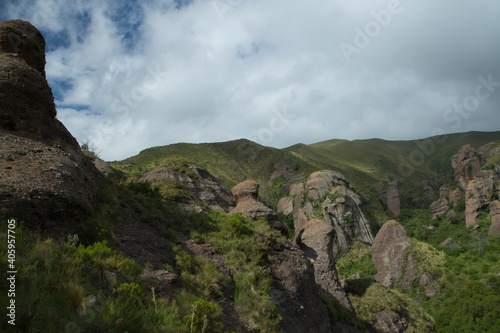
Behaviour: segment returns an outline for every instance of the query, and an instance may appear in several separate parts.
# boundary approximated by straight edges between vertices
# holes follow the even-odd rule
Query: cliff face
[[[2,215],[15,218],[30,227],[44,231],[50,228],[52,234],[71,230],[91,214],[99,198],[102,175],[81,151],[78,143],[67,130],[56,118],[56,112],[53,95],[45,77],[45,41],[39,31],[28,22],[17,20],[0,23],[0,207]]]

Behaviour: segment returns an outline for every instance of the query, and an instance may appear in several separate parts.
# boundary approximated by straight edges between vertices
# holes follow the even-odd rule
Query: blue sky
[[[350,139],[381,138],[394,140],[423,138],[442,133],[500,130],[500,19],[500,2],[493,0],[466,1],[462,0],[317,1],[251,0],[173,0],[120,1],[6,0],[0,4],[0,20],[20,18],[32,22],[45,35],[47,58],[46,72],[56,100],[59,118],[80,142],[90,140],[106,160],[123,159],[149,147],[180,142],[211,142],[247,138],[267,146],[284,147],[299,143],[310,143],[336,138]]]

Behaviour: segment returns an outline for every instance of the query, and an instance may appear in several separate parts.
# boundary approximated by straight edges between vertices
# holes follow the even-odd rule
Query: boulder
[[[339,280],[333,257],[331,255],[335,230],[323,220],[312,220],[307,223],[301,236],[300,241],[300,245],[303,250],[305,255],[313,263],[315,280],[318,285],[326,292],[341,303],[341,305],[351,311],[354,311],[352,306]]]
[[[279,200],[277,207],[277,212],[280,213],[285,214],[283,215],[288,216],[292,214],[293,212],[293,199],[289,197],[284,197]]]
[[[387,288],[393,288],[396,284],[401,276],[407,250],[410,246],[410,239],[407,235],[406,231],[399,223],[394,220],[386,222],[377,234],[373,243],[373,249],[372,260],[377,271],[374,277],[375,279]]]
[[[432,220],[437,220],[444,214],[449,210],[448,202],[446,198],[443,197],[438,200],[433,202],[430,207],[431,209],[431,216]]]
[[[453,239],[454,238],[448,238],[439,245],[444,246],[448,246],[452,243]]]

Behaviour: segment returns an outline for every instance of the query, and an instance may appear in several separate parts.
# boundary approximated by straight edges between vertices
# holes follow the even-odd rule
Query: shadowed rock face
[[[273,300],[279,308],[282,315],[281,328],[283,332],[294,333],[313,332],[324,333],[328,333],[332,332],[326,307],[319,296],[317,290],[313,266],[307,260],[298,246],[285,241],[280,247],[275,249],[269,253],[269,259],[272,265],[273,285],[270,294]]]
[[[81,151],[78,143],[62,124],[56,118],[56,112],[53,95],[45,77],[45,41],[39,31],[28,22],[16,20],[0,23],[0,186],[3,190],[0,194],[0,209],[3,215],[18,219],[30,227],[56,234],[74,231],[76,225],[92,213],[100,195],[100,187],[102,175]]]
[[[376,236],[373,245],[373,253],[372,258],[374,265],[377,270],[377,274],[374,276],[375,280],[381,283],[387,288],[393,288],[396,284],[401,276],[407,250],[410,246],[410,239],[407,235],[406,230],[397,222],[392,220],[385,223]]]

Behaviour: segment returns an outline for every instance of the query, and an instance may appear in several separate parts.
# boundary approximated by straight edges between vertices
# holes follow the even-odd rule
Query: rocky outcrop
[[[497,200],[490,203],[490,211],[492,223],[488,233],[489,236],[493,236],[499,234],[500,232],[500,201]]]
[[[452,168],[454,169],[453,175],[453,179],[457,185],[461,186],[462,188],[466,188],[468,182],[476,177],[481,169],[481,162],[480,158],[476,154],[475,149],[470,147],[470,145],[464,145],[457,154],[453,155],[451,160],[452,164]]]
[[[182,172],[171,167],[159,167],[147,172],[139,178],[138,182],[147,182],[157,183],[166,180],[173,181],[187,191],[190,195],[182,199],[181,204],[187,209],[199,211],[207,211],[214,210],[218,212],[225,213],[234,208],[234,204],[233,195],[230,190],[226,188],[220,180],[205,169],[193,163],[186,163],[185,167],[191,172]]]
[[[394,220],[392,220],[385,223],[376,236],[373,245],[373,251],[372,260],[377,271],[374,277],[375,279],[387,288],[391,288],[395,287],[401,276],[406,255],[406,251],[410,246],[410,239],[407,235],[406,231],[399,223]]]
[[[389,288],[399,287],[409,290],[416,280],[422,286],[428,298],[436,297],[438,294],[435,288],[435,278],[427,271],[430,269],[439,269],[444,261],[444,256],[434,249],[430,249],[423,243],[413,241],[408,237],[405,229],[397,222],[392,220],[385,223],[377,235],[374,242],[373,249],[372,260],[377,271],[374,277],[376,281],[380,282],[384,287]],[[451,243],[451,239],[445,244]]]
[[[373,236],[370,229],[369,222],[361,210],[362,202],[360,197],[353,191],[343,186],[336,186],[330,193],[329,197],[327,197],[322,206],[322,210],[325,221],[333,227],[336,233],[334,239],[334,245],[332,249],[332,254],[335,259],[349,252],[351,247],[351,240],[357,238],[368,244],[373,244]]]
[[[283,235],[288,235],[288,228],[284,223],[280,221],[276,212],[258,200],[258,194],[259,184],[252,180],[247,180],[233,187],[232,193],[237,206],[229,212],[229,214],[240,213],[253,220],[266,219],[272,228],[279,230]]]
[[[382,205],[386,206],[395,216],[399,216],[401,210],[400,206],[399,185],[397,181],[393,181],[384,186],[384,183],[380,182],[372,185],[371,189],[377,193],[380,201]]]
[[[271,297],[278,307],[282,315],[281,328],[283,332],[295,333],[310,332],[316,332],[327,333],[332,332],[326,307],[320,298],[317,290],[313,266],[304,256],[302,251],[295,245],[292,245],[286,241],[273,249],[268,256],[271,263],[273,280],[273,287],[270,293]]]
[[[438,200],[433,202],[430,207],[431,211],[431,216],[432,220],[439,220],[443,214],[444,214],[449,211],[448,200],[443,197]]]
[[[341,303],[341,305],[353,312],[354,311],[350,302],[346,294],[339,281],[334,259],[331,254],[333,247],[333,242],[335,231],[328,223],[322,220],[313,220],[308,222],[301,235],[300,241],[300,245],[303,250],[306,257],[313,263],[314,269],[314,275],[316,283],[326,292]]]
[[[380,311],[375,313],[375,317],[376,321],[374,328],[378,331],[389,333],[395,333],[404,332],[408,326],[408,322],[404,316],[398,315],[393,319],[389,314],[384,311]]]
[[[78,225],[91,215],[99,200],[102,175],[82,152],[77,141],[57,119],[53,95],[45,77],[45,41],[39,31],[28,22],[16,20],[0,23],[0,189],[0,208],[2,215],[14,218],[31,228],[61,235],[68,232],[74,233]]]
[[[301,234],[310,222],[309,220],[320,219],[324,220],[328,224],[332,226],[335,231],[332,235],[334,240],[331,254],[335,260],[350,250],[352,240],[356,238],[367,244],[372,244],[373,237],[369,223],[362,210],[363,201],[359,195],[355,193],[352,187],[346,178],[341,174],[337,172],[329,170],[312,173],[305,182],[295,184],[290,187],[291,195],[294,195],[293,202],[293,213],[296,241],[300,241]]]

